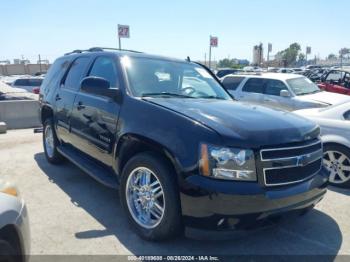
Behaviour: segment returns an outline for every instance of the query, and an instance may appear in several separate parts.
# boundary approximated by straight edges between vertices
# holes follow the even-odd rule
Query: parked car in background
[[[342,104],[321,109],[319,108],[299,110],[294,112],[299,115],[310,119],[320,125],[322,139],[324,146],[324,164],[331,174],[329,180],[332,185],[350,188],[350,103]]]
[[[29,255],[30,241],[29,224],[27,210],[23,201],[20,197],[18,189],[10,183],[0,179],[0,261],[13,262],[23,262],[27,260],[25,255]]]
[[[331,105],[344,103],[350,101],[350,97],[344,95],[327,92],[320,90],[318,86],[306,77],[295,74],[263,73],[262,74],[240,75],[228,75],[222,79],[222,83],[227,90],[238,100],[290,111],[307,108],[322,107],[326,107]]]
[[[350,95],[350,71],[342,70],[331,70],[324,75],[321,80],[321,83],[318,84],[319,87],[324,90],[329,92],[333,92],[346,95]]]
[[[226,68],[218,68],[216,72],[216,76],[219,78],[221,78],[225,76],[231,74],[233,74],[244,71],[240,69]]]
[[[43,81],[43,78],[35,77],[30,77],[28,78],[20,78],[16,80],[12,83],[12,87],[19,88],[26,90],[28,92],[33,92],[33,89],[41,88],[40,87]]]
[[[194,62],[150,55],[128,51],[107,52],[102,47],[83,51],[75,51],[57,59],[49,70],[40,91],[41,115],[43,126],[43,143],[46,159],[53,164],[59,164],[67,158],[104,185],[119,189],[121,204],[131,225],[140,236],[149,240],[161,240],[183,233],[184,227],[197,229],[226,231],[255,226],[272,216],[279,217],[290,211],[302,214],[314,207],[324,196],[328,182],[328,174],[322,164],[323,149],[319,134],[319,126],[294,114],[246,104],[234,101],[208,68]]]
[[[277,70],[277,73],[286,73],[290,74],[294,73],[294,70],[289,68],[281,68]]]

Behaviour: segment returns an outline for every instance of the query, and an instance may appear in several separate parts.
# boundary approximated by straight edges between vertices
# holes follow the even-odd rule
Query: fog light
[[[223,179],[227,179],[245,181],[254,181],[256,180],[256,176],[254,171],[244,170],[233,170],[218,168],[214,168],[213,171],[213,176],[216,178]]]

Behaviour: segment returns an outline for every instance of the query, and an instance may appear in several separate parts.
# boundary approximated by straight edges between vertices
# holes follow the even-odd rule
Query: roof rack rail
[[[142,53],[143,52],[133,50],[125,49],[112,48],[106,47],[94,47],[84,50],[79,50],[81,49],[74,50],[71,52],[66,53],[63,55],[78,54],[76,53],[91,52],[102,52],[106,50],[123,51],[138,53]]]

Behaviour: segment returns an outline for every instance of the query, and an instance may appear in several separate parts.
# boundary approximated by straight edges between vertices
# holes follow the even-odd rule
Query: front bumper
[[[304,211],[316,205],[323,197],[326,192],[328,177],[328,173],[323,167],[320,172],[310,179],[301,183],[285,186],[270,188],[272,187],[263,187],[257,183],[226,181],[212,179],[198,175],[189,176],[185,181],[181,187],[181,198],[182,212],[185,226],[193,228],[212,230],[219,230],[242,229],[253,227],[268,218],[281,215],[293,211]]]

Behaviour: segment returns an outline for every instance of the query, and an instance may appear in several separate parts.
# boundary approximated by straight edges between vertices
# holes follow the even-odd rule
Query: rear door
[[[84,153],[93,157],[106,165],[111,166],[113,161],[112,154],[115,138],[118,118],[120,109],[120,105],[115,101],[109,97],[101,95],[101,96],[94,95],[79,91],[75,99],[73,109],[73,114],[71,124],[71,131],[74,138],[74,146]],[[115,58],[107,56],[98,56],[95,60],[88,74],[90,76],[102,77],[110,82],[110,88],[120,88],[120,71]]]
[[[288,92],[288,88],[282,81],[278,80],[270,79],[266,79],[264,89],[264,105],[269,106],[267,107],[277,108],[290,111],[294,109],[294,101],[290,98],[292,97],[281,97],[279,93],[283,90],[287,90]]]
[[[264,89],[265,79],[259,78],[249,78],[244,84],[241,91],[238,95],[237,98],[239,100],[248,102],[256,104],[263,105],[264,103],[264,94],[263,96]]]
[[[90,57],[79,57],[72,62],[67,72],[63,78],[56,93],[54,97],[56,114],[55,123],[57,127],[57,134],[60,139],[67,143],[71,143],[72,141],[70,134],[70,123],[72,112],[74,100],[79,89],[81,79],[86,75],[90,61]]]

